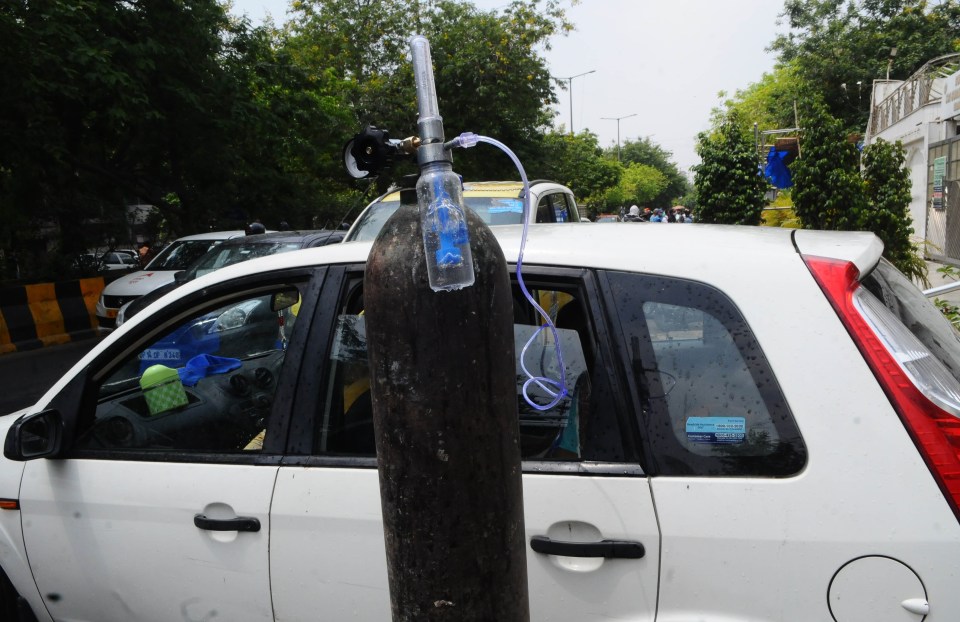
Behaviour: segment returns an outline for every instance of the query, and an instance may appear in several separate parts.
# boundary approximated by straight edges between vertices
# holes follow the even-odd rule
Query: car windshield
[[[259,241],[250,241],[242,243],[218,246],[210,250],[191,265],[186,275],[186,280],[190,280],[230,265],[256,258],[298,250],[301,246],[301,242]]]
[[[178,240],[166,248],[152,261],[146,266],[145,270],[186,270],[190,264],[212,248],[220,244],[223,240]]]
[[[492,226],[499,225],[522,224],[523,202],[519,197],[488,197],[466,196],[464,201],[485,223]],[[387,220],[400,206],[400,200],[375,202],[361,216],[349,239],[351,241],[374,240]]]

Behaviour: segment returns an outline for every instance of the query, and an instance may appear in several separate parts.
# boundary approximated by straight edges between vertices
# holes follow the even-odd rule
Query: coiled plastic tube
[[[534,209],[530,202],[529,183],[524,169],[518,158],[506,145],[495,139],[475,134],[467,131],[443,145],[447,148],[461,147],[466,148],[475,146],[479,142],[487,143],[499,148],[509,156],[519,171],[523,185],[523,228],[516,269],[517,279],[524,296],[543,318],[544,322],[522,348],[520,360],[521,367],[527,378],[523,385],[523,398],[533,408],[540,411],[545,411],[554,407],[569,394],[566,382],[566,370],[564,365],[558,332],[551,318],[537,302],[527,289],[522,276],[522,268],[523,256],[528,233],[530,210]],[[528,349],[544,329],[549,329],[552,333],[559,373],[559,379],[555,379],[534,375],[527,369],[525,360]],[[528,395],[529,386],[534,384],[553,398],[551,402],[542,406],[536,403]]]

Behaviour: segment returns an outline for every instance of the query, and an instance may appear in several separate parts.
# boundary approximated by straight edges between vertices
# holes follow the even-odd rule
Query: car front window
[[[81,450],[143,450],[156,451],[255,452],[261,450],[289,341],[298,323],[300,289],[288,284],[270,293],[236,299],[215,309],[194,313],[158,338],[149,339],[115,368],[98,386],[96,410],[82,419],[76,445]]]

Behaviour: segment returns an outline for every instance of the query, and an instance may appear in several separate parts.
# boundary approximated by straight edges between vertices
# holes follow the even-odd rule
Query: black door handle
[[[605,540],[597,542],[571,542],[557,541],[545,536],[532,536],[530,543],[531,547],[536,553],[573,557],[594,557],[632,559],[644,558],[645,552],[644,546],[640,542],[615,540]]]
[[[258,532],[261,526],[259,520],[254,517],[239,517],[228,519],[211,519],[202,514],[197,514],[193,517],[195,526],[201,529],[215,531],[231,531]]]

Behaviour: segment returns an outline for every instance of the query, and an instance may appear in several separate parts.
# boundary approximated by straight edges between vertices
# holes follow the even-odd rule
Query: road
[[[99,342],[96,338],[23,352],[0,355],[0,414],[6,414],[26,407],[34,403],[67,371],[85,354]]]

